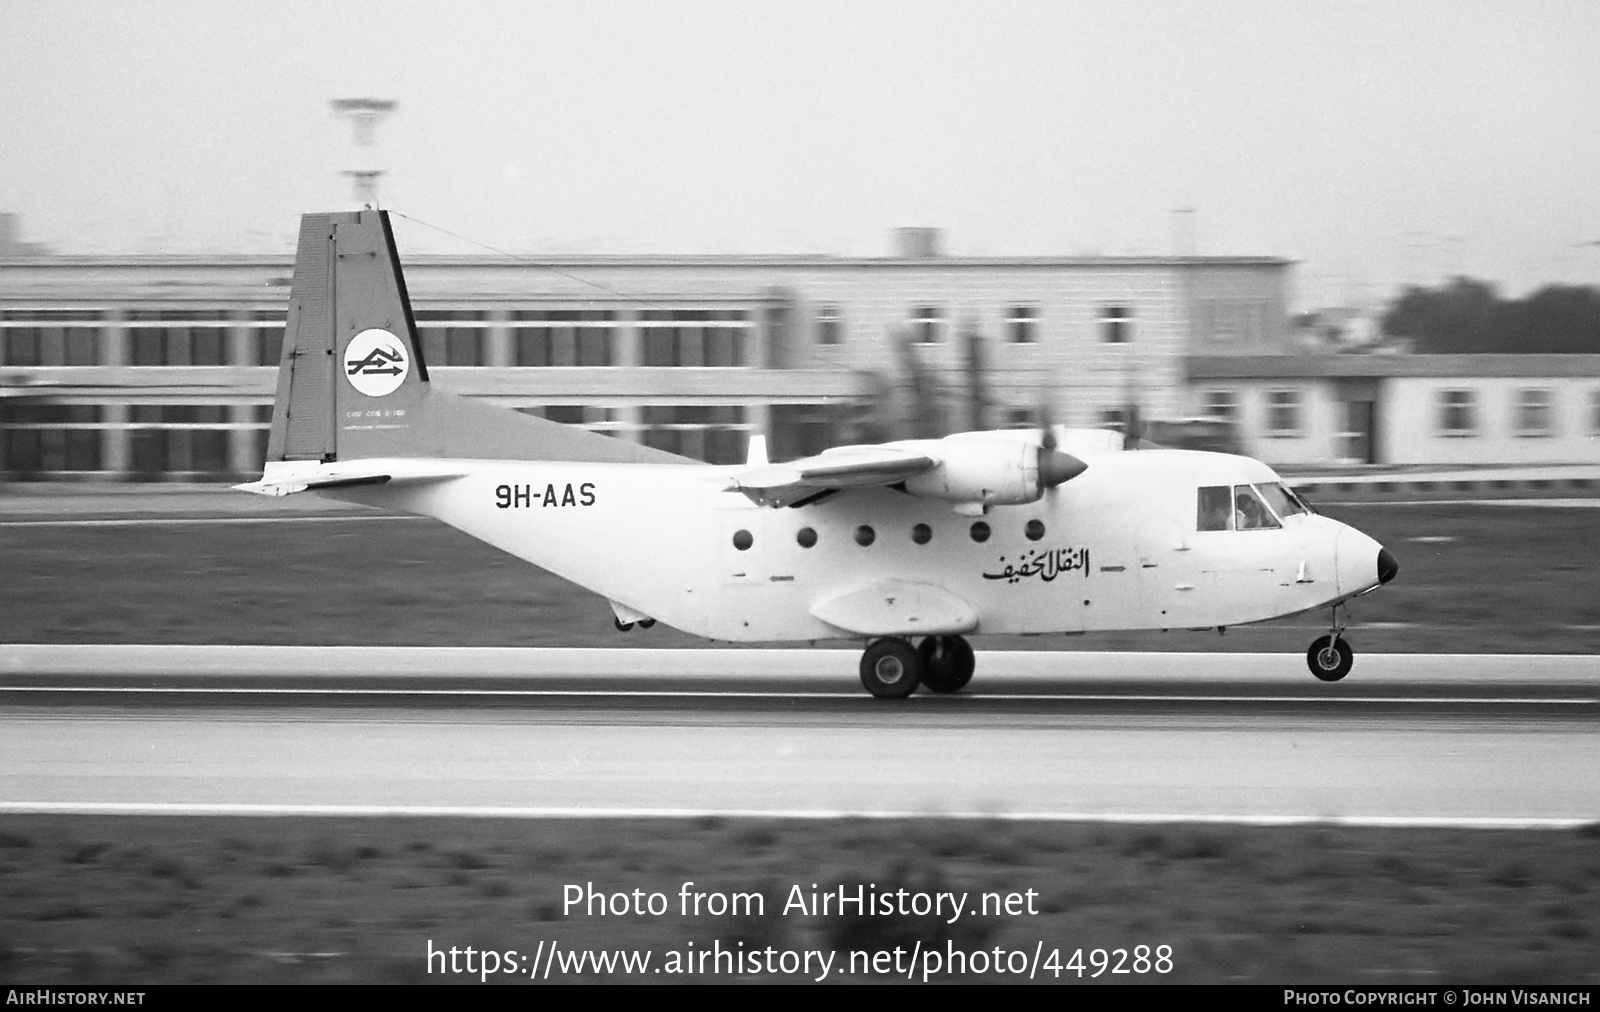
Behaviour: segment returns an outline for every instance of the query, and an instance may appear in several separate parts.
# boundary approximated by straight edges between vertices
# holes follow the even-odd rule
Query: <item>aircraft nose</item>
[[[1396,558],[1386,547],[1380,547],[1377,558],[1377,573],[1380,584],[1385,584],[1394,579],[1398,572],[1399,567]]]
[[[1342,595],[1361,594],[1382,584],[1386,561],[1391,567],[1390,576],[1399,568],[1380,543],[1357,529],[1340,524],[1335,539],[1335,564],[1337,572],[1337,590]]]
[[[1054,488],[1087,470],[1087,464],[1078,458],[1053,448],[1041,447],[1038,456],[1038,479],[1040,488]]]

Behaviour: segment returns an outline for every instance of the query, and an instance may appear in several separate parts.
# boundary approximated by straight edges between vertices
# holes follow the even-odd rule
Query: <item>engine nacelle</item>
[[[926,452],[941,462],[933,468],[906,480],[904,486],[909,494],[954,502],[988,505],[1024,504],[1038,501],[1045,489],[1059,484],[1082,472],[1087,465],[1070,455],[1029,442],[1004,439],[951,438],[924,443]]]

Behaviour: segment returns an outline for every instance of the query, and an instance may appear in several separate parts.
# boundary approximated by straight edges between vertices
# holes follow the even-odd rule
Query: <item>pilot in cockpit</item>
[[[1237,489],[1236,500],[1235,526],[1236,530],[1258,530],[1273,526],[1268,520],[1265,507],[1251,490],[1247,488]]]

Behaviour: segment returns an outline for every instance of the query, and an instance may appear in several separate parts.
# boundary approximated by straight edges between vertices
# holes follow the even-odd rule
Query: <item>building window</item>
[[[926,344],[940,343],[944,340],[943,311],[939,306],[923,305],[914,308],[911,319],[913,332],[912,336],[915,343]]]
[[[736,405],[714,406],[664,406],[654,405],[641,408],[641,420],[644,425],[643,440],[646,445],[669,452],[714,464],[734,464],[742,462],[749,438],[750,427],[744,420],[742,408]]]
[[[1008,312],[1007,321],[1008,338],[1011,343],[1022,344],[1037,343],[1037,309],[1031,306],[1011,306]]]
[[[101,315],[99,310],[60,310],[34,309],[0,311],[0,365],[25,366],[85,366],[98,364],[97,340]]]
[[[25,403],[8,405],[0,400],[0,469],[20,478],[49,473],[99,471],[103,468],[101,456],[102,412],[98,405],[72,405]]]
[[[565,425],[587,427],[590,421],[590,414],[584,405],[547,405],[540,409],[525,409],[527,413],[539,415],[550,421]]]
[[[1476,402],[1475,391],[1458,389],[1439,390],[1438,434],[1444,436],[1473,436],[1477,435]]]
[[[524,367],[562,366],[609,366],[614,364],[613,336],[617,322],[612,312],[564,310],[554,311],[519,310],[513,312],[507,322],[511,335],[514,364]]]
[[[94,328],[74,327],[62,330],[63,356],[63,364],[69,366],[91,366],[97,364],[98,356],[96,347],[97,339],[97,332]]]
[[[257,334],[257,363],[266,366],[275,366],[280,364],[285,331],[285,313],[281,311],[257,311],[250,313],[250,325]]]
[[[220,365],[225,363],[226,333],[232,322],[223,318],[221,310],[144,310],[129,313],[127,321],[132,341],[132,364],[138,366]]]
[[[1553,393],[1550,389],[1524,388],[1517,391],[1515,430],[1518,437],[1548,437],[1554,435],[1553,420]]]
[[[642,340],[642,365],[661,367],[741,367],[746,364],[750,325],[749,314],[743,310],[701,309],[647,310],[641,313],[638,322]]]
[[[1301,436],[1301,392],[1297,390],[1277,390],[1269,392],[1266,434],[1271,437],[1284,438],[1292,438]]]
[[[1236,421],[1238,416],[1238,401],[1236,391],[1215,389],[1204,391],[1202,397],[1201,412],[1204,417],[1218,419],[1232,423]]]
[[[817,344],[822,345],[838,345],[843,343],[843,323],[840,306],[832,304],[826,304],[818,307],[817,322]]]
[[[482,366],[486,364],[487,313],[459,310],[425,310],[414,313],[419,336],[423,346],[423,359],[430,367],[445,366]]]
[[[23,326],[9,326],[0,333],[0,364],[11,366],[40,366],[43,362],[44,338],[40,329]]]
[[[1101,326],[1102,340],[1106,343],[1128,343],[1132,338],[1133,311],[1131,307],[1116,305],[1101,307]]]
[[[129,407],[130,453],[134,472],[150,476],[170,472],[223,473],[228,471],[228,430],[235,427],[228,419],[226,407],[216,405],[135,405]]]

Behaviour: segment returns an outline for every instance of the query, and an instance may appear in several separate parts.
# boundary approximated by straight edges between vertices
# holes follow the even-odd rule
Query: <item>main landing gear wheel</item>
[[[1338,637],[1327,635],[1319,638],[1312,643],[1307,654],[1308,665],[1314,676],[1323,681],[1332,682],[1342,679],[1351,669],[1353,662],[1353,651],[1348,642]]]
[[[924,665],[918,652],[906,640],[898,638],[885,638],[872,641],[865,650],[860,665],[860,678],[867,691],[877,698],[903,698],[915,691],[923,676]]]
[[[922,640],[917,651],[923,664],[922,685],[932,692],[944,694],[957,692],[969,683],[975,668],[974,650],[962,636],[929,636]]]

